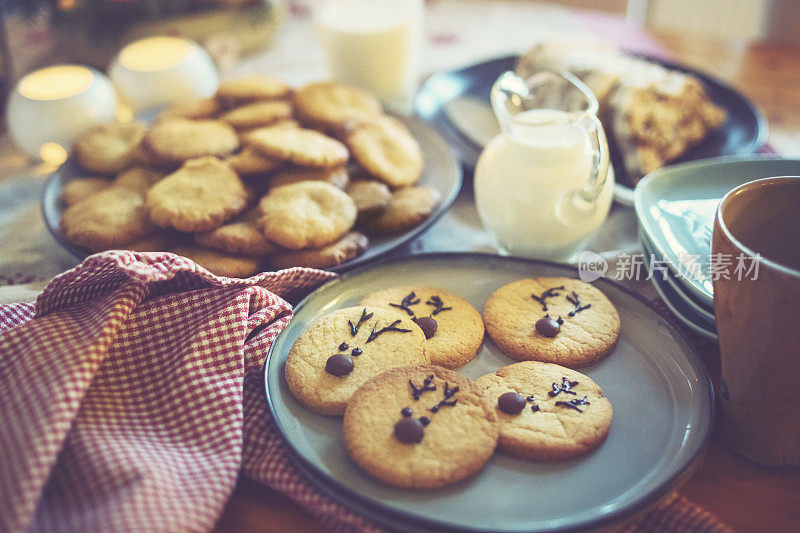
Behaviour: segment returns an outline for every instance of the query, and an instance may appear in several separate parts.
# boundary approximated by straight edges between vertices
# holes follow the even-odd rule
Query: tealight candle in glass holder
[[[197,44],[187,40],[174,37],[159,36],[146,38],[130,43],[121,50],[109,69],[109,76],[117,88],[121,97],[134,111],[170,106],[188,100],[209,97],[216,92],[219,79],[214,63],[206,51]]]
[[[65,160],[73,142],[81,133],[94,126],[112,121],[116,115],[117,101],[115,91],[109,80],[101,73],[88,67],[79,65],[55,65],[29,73],[18,82],[10,96],[7,109],[7,119],[9,134],[17,145],[30,156],[42,159],[49,163],[59,164]]]

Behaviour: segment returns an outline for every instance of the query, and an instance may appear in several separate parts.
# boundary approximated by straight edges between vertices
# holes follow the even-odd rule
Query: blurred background
[[[184,37],[199,43],[208,50],[224,78],[227,69],[236,69],[243,59],[268,53],[277,36],[284,46],[295,46],[298,60],[312,56],[317,43],[295,38],[284,27],[287,19],[301,19],[307,15],[314,0],[4,0],[0,5],[0,100],[5,103],[8,90],[22,74],[46,65],[60,63],[79,63],[105,70],[115,53],[126,43],[148,35],[167,35]],[[482,0],[498,12],[508,5],[531,4],[543,9],[591,11],[599,15],[621,16],[642,27],[689,61],[722,78],[730,80],[746,94],[770,92],[777,109],[796,104],[791,93],[799,80],[749,76],[746,65],[756,62],[780,61],[784,55],[773,53],[776,46],[800,46],[800,1],[793,0],[564,0]],[[487,54],[506,52],[496,43],[489,43],[467,25],[472,0],[462,0],[464,21],[456,17],[437,26],[465,26],[451,32],[471,35]],[[784,117],[757,98],[772,127],[800,129],[800,124],[784,124]],[[428,18],[435,21],[435,12],[440,4],[452,4],[446,0],[427,0]],[[530,43],[537,38],[536,21],[531,20]],[[441,33],[428,39],[447,40],[449,35]],[[457,65],[433,63],[435,68],[452,68]],[[772,144],[782,145],[781,139],[771,139]]]
[[[314,0],[6,0],[1,3],[5,29],[2,46],[3,64],[12,66],[10,75],[15,76],[46,63],[69,61],[104,68],[122,44],[147,35],[166,34],[188,38],[204,45],[222,66],[240,56],[263,50],[274,36],[287,11],[304,12]],[[506,3],[533,3],[622,15],[655,32],[677,32],[726,40],[731,47],[739,47],[756,42],[788,41],[800,43],[800,2],[793,0],[622,0],[487,0],[498,5]]]

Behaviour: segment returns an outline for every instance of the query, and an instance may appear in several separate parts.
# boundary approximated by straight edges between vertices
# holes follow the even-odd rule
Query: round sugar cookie
[[[260,262],[259,257],[248,256],[237,254],[232,254],[199,246],[179,245],[172,248],[170,252],[186,257],[216,275],[225,277],[240,278],[249,277],[259,272]]]
[[[303,123],[329,131],[337,130],[345,126],[347,122],[367,119],[377,116],[381,113],[381,106],[378,100],[370,94],[358,88],[334,82],[316,82],[305,85],[294,94],[295,111]]]
[[[270,254],[276,250],[276,246],[267,239],[260,230],[258,222],[260,215],[259,210],[255,207],[247,210],[240,217],[209,231],[195,234],[195,240],[199,245],[233,254],[244,254],[256,256],[261,256]]]
[[[334,168],[344,165],[349,157],[349,152],[344,144],[315,130],[309,129],[280,126],[278,127],[267,127],[254,130],[246,135],[247,142],[268,157],[283,161],[288,161],[297,165],[320,168]]]
[[[71,242],[94,251],[98,251],[117,248],[123,248],[129,243],[147,236],[155,227],[149,217],[143,194],[138,191],[121,187],[111,186],[70,205],[62,214],[60,222],[60,231]]]
[[[83,177],[74,179],[66,183],[62,188],[59,198],[60,202],[67,206],[74,204],[90,196],[108,188],[112,185],[112,181],[106,178],[88,177]]]
[[[163,120],[173,118],[200,119],[214,117],[221,109],[219,103],[215,97],[208,97],[206,98],[194,99],[178,103],[164,111],[159,115],[158,120]]]
[[[368,233],[381,235],[401,232],[416,227],[431,215],[441,202],[441,195],[439,191],[431,187],[425,186],[410,186],[393,191],[390,201],[384,210],[377,216],[366,221],[364,225]]]
[[[192,120],[181,118],[172,118],[157,122],[146,134],[142,142],[148,153],[154,157],[160,164],[172,166],[176,166],[188,160],[206,156],[225,157],[234,152],[239,146],[239,140],[238,136],[231,126],[224,122],[216,120]]]
[[[145,124],[138,122],[125,123],[115,122],[94,127],[80,136],[74,146],[74,150],[81,165],[92,171],[104,174],[112,174],[121,171],[133,162],[136,152],[145,133]]]
[[[454,483],[477,473],[491,456],[497,443],[498,431],[496,416],[474,383],[457,373],[432,364],[390,370],[373,378],[359,388],[348,403],[343,422],[344,441],[349,454],[367,473],[392,485],[411,488],[434,488]]]
[[[608,435],[612,420],[612,406],[598,385],[588,377],[578,372],[556,364],[531,361],[525,361],[502,367],[494,373],[484,375],[476,380],[476,384],[493,407],[498,418],[500,431],[499,440],[500,449],[512,455],[531,460],[542,461],[561,461],[583,455],[599,446]]]
[[[114,180],[113,185],[118,187],[122,187],[139,191],[144,194],[148,189],[166,175],[162,172],[139,166],[134,166],[119,174]]]
[[[240,176],[245,177],[256,176],[267,173],[279,167],[282,163],[282,161],[266,156],[252,146],[244,146],[241,151],[227,158],[226,161]]]
[[[360,124],[348,134],[346,142],[355,160],[372,175],[393,188],[412,185],[419,179],[423,168],[423,159],[420,146],[403,124],[389,116],[382,116]]]
[[[369,244],[368,238],[359,232],[351,231],[338,240],[319,248],[310,248],[298,250],[279,249],[268,258],[273,267],[283,269],[298,266],[323,269],[339,265],[360,255],[366,250]]]
[[[268,239],[284,247],[292,249],[317,248],[332,243],[344,235],[354,224],[356,217],[356,208],[352,199],[345,193],[330,184],[320,181],[304,181],[274,188],[259,202],[261,230]]]
[[[217,93],[217,99],[227,107],[231,107],[246,102],[252,102],[258,100],[267,100],[284,98],[290,96],[292,92],[291,87],[282,81],[269,77],[258,75],[249,75],[220,83]]]
[[[219,119],[229,124],[237,129],[245,129],[256,128],[269,125],[291,117],[293,113],[292,104],[283,100],[276,100],[274,101],[266,100],[252,103],[237,107],[220,115]]]
[[[481,348],[484,335],[484,325],[480,313],[464,299],[437,288],[421,286],[401,286],[381,290],[368,294],[360,300],[359,305],[386,307],[415,320],[426,335],[426,351],[433,364],[449,368],[457,368],[472,360]]]
[[[366,180],[361,179],[354,180],[348,184],[345,190],[353,199],[357,208],[359,220],[365,220],[376,216],[384,211],[390,202],[392,195],[391,191],[384,183],[372,180]]]
[[[343,189],[349,184],[349,177],[345,168],[341,167],[330,169],[311,168],[291,166],[287,166],[278,170],[271,175],[269,179],[269,186],[272,188],[303,181],[324,181],[334,186],[339,189]]]
[[[600,290],[589,284],[576,279],[560,277],[543,277],[518,280],[502,287],[492,294],[486,304],[483,315],[487,333],[504,353],[517,360],[532,360],[555,363],[572,368],[587,366],[596,362],[613,351],[619,335],[620,319],[615,307]]]
[[[353,307],[335,311],[314,321],[297,339],[289,352],[285,366],[285,376],[291,392],[299,402],[316,412],[329,415],[341,415],[352,395],[364,382],[386,370],[400,366],[424,364],[430,362],[424,351],[425,336],[409,318],[399,317],[391,311],[379,308]]]
[[[220,226],[244,210],[251,198],[251,193],[244,185],[238,175],[225,163],[213,157],[206,157],[188,161],[178,170],[160,180],[147,191],[146,199],[151,219],[160,227],[172,227],[181,231],[190,232],[206,231]]]

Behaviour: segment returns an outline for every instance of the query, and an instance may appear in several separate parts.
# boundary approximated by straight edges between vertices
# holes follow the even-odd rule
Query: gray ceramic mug
[[[712,271],[714,291],[714,307],[721,352],[720,429],[724,441],[738,452],[761,463],[776,465],[800,464],[800,177],[776,177],[756,180],[737,187],[722,199],[715,218],[712,243]]]

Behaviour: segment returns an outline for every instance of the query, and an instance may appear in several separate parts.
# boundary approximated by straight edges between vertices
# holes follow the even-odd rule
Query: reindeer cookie
[[[429,359],[424,350],[425,337],[422,331],[410,318],[398,316],[395,312],[377,307],[353,307],[336,311],[312,323],[300,336],[289,351],[285,367],[285,377],[291,392],[300,403],[321,414],[336,415],[343,414],[347,403],[358,387],[371,378],[391,368],[428,363]]]
[[[434,488],[457,482],[478,472],[493,453],[498,439],[498,427],[494,408],[487,403],[474,383],[458,373],[433,365],[423,365],[390,370],[371,379],[356,391],[346,409],[343,422],[345,444],[350,455],[367,473],[390,484],[410,488]]]
[[[421,327],[427,338],[426,351],[433,364],[449,368],[457,368],[472,360],[481,348],[484,335],[484,326],[480,315],[466,300],[437,288],[417,286],[402,286],[382,290],[367,295],[360,301],[360,305],[369,305],[389,308],[411,318]]]
[[[555,364],[526,361],[499,368],[495,373],[482,376],[475,382],[487,400],[493,403],[500,424],[499,445],[501,450],[522,458],[541,461],[554,461],[570,459],[584,454],[599,446],[608,435],[612,419],[612,407],[596,383],[583,374]]]
[[[583,367],[594,363],[613,351],[619,334],[620,324],[619,316],[613,305],[601,291],[589,284],[572,278],[544,277],[519,280],[502,287],[492,294],[485,306],[483,317],[487,332],[501,350],[507,355],[518,360],[532,360],[555,363],[572,368]]]

